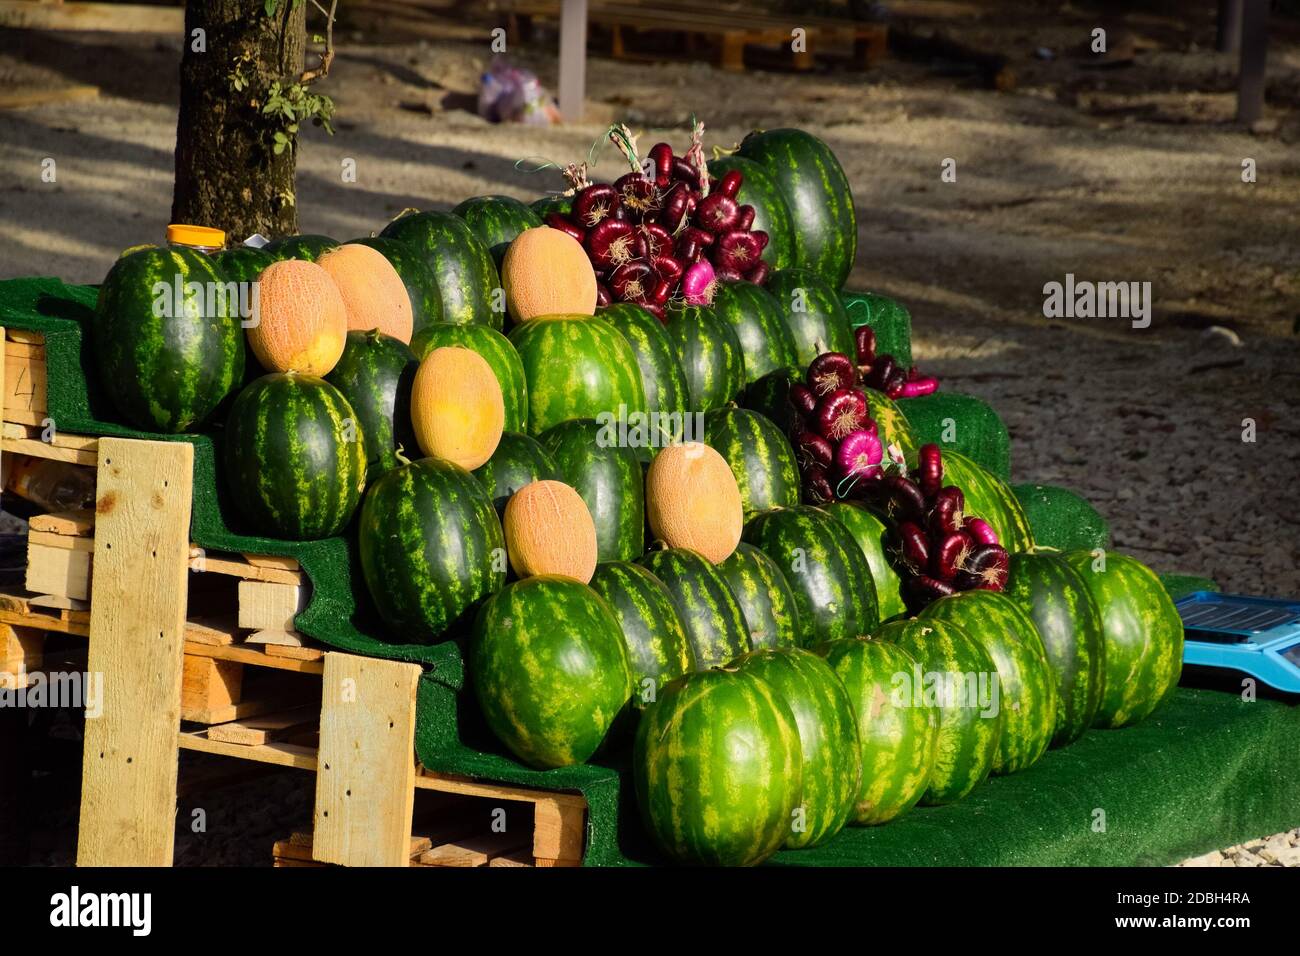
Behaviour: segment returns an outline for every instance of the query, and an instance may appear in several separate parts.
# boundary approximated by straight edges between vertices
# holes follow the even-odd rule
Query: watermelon
[[[240,319],[239,292],[208,256],[190,249],[149,247],[125,254],[113,265],[100,287],[92,325],[94,349],[102,387],[126,422],[140,429],[169,433],[195,430],[204,425],[230,393],[242,382],[245,364],[245,341]]]
[[[738,672],[754,674],[771,687],[795,717],[802,763],[800,804],[792,819],[785,847],[795,849],[817,846],[841,831],[853,810],[862,774],[856,715],[850,696],[833,669],[818,655],[800,648],[755,650],[736,661]]]
[[[217,269],[226,279],[238,282],[252,282],[257,280],[263,270],[277,260],[275,256],[261,249],[248,246],[238,246],[232,249],[221,252],[212,257]]]
[[[576,490],[586,504],[595,525],[598,550],[597,561],[633,560],[645,550],[645,511],[644,486],[641,467],[633,448],[602,440],[603,429],[593,419],[564,421],[542,433],[539,440],[554,462],[558,479]]]
[[[510,243],[524,230],[543,225],[542,219],[537,212],[518,200],[505,195],[489,195],[468,199],[453,208],[452,214],[461,217],[480,240],[487,246],[498,268]]]
[[[781,304],[765,288],[746,281],[724,283],[717,290],[712,306],[714,312],[732,328],[741,346],[746,382],[752,382],[776,369],[792,367],[798,363],[794,341],[783,317]]]
[[[714,178],[721,179],[728,171],[737,170],[743,175],[743,182],[736,196],[736,202],[754,207],[753,230],[767,232],[769,239],[761,257],[773,269],[782,269],[794,265],[795,225],[784,196],[774,179],[763,166],[753,160],[737,155],[728,155],[707,162],[709,172]]]
[[[892,445],[896,445],[907,461],[914,461],[921,444],[907,419],[897,404],[882,392],[869,388],[863,388],[871,417],[877,424],[879,436],[887,449]],[[944,451],[943,455],[946,463],[948,452]]]
[[[740,343],[731,327],[710,308],[702,306],[684,305],[667,312],[667,331],[687,382],[691,411],[702,412],[719,407],[736,398],[745,385],[744,359]]]
[[[992,773],[1012,773],[1026,768],[1038,760],[1046,750],[1055,732],[1056,722],[1056,682],[1042,639],[1033,621],[1014,600],[1002,593],[982,590],[973,590],[943,598],[928,606],[919,616],[922,621],[937,621],[955,624],[981,643],[997,667],[1000,705],[1004,716],[1001,734],[992,765]]]
[[[801,504],[793,508],[768,511],[753,517],[745,526],[743,540],[765,552],[781,569],[794,594],[799,623],[798,644],[804,647],[812,647],[827,641],[867,634],[879,623],[878,604],[869,566],[863,553],[847,529],[823,510]]]
[[[913,680],[921,671],[915,658],[899,645],[879,640],[839,639],[816,647],[848,693],[852,718],[855,724],[861,775],[851,799],[852,821],[860,826],[886,823],[914,807],[926,791],[936,758],[939,725],[937,707],[926,703],[920,689],[909,681],[900,687],[901,674]]]
[[[659,690],[669,681],[696,669],[695,658],[679,611],[665,584],[646,568],[632,562],[615,561],[598,564],[590,585],[613,609],[620,623],[623,639],[628,649],[633,683],[632,704],[640,710],[655,701]]]
[[[395,269],[403,282],[412,306],[413,318],[413,331],[417,333],[427,326],[443,322],[442,300],[437,278],[425,257],[413,245],[391,238],[371,237],[351,240],[352,244],[366,245],[379,251]]]
[[[736,479],[746,516],[780,507],[789,508],[799,504],[800,479],[793,450],[785,435],[767,418],[756,412],[729,406],[704,413],[704,441],[727,461]]]
[[[741,608],[751,646],[755,649],[787,647],[796,647],[799,631],[798,612],[794,596],[782,571],[770,557],[751,545],[741,542],[730,556],[716,566]]]
[[[767,171],[785,200],[793,223],[793,265],[813,270],[835,289],[842,288],[854,265],[857,245],[857,222],[850,185],[841,166],[828,146],[816,137],[799,129],[777,129],[751,133],[741,144],[738,155],[756,162]]]
[[[848,529],[867,560],[879,604],[879,612],[882,619],[886,620],[906,613],[906,607],[901,594],[902,582],[890,563],[886,551],[888,528],[884,521],[875,513],[858,503],[844,502],[835,502],[826,506],[824,510]]]
[[[506,562],[503,530],[488,493],[470,473],[451,463],[427,457],[391,470],[367,490],[358,525],[358,546],[364,579],[377,610],[398,641],[429,643],[457,635],[446,632],[462,624],[480,600],[504,585]]]
[[[725,665],[752,649],[747,626],[741,607],[720,571],[698,553],[684,549],[653,550],[636,562],[650,571],[664,583],[677,606],[695,657],[697,670]]]
[[[672,343],[662,323],[646,310],[632,303],[618,303],[597,309],[597,317],[612,323],[627,341],[633,352],[642,377],[647,411],[656,416],[654,432],[650,439],[652,447],[661,447],[685,435],[685,422],[682,417],[690,404],[688,384]]]
[[[798,421],[798,413],[789,399],[790,385],[802,378],[790,369],[777,369],[761,377],[746,388],[740,398],[740,404],[745,408],[758,412],[773,422],[783,434],[788,434]]]
[[[1020,553],[1012,556],[1005,593],[1019,604],[1035,623],[1042,638],[1057,684],[1057,716],[1053,746],[1064,746],[1077,739],[1092,725],[1101,701],[1103,687],[1105,643],[1100,612],[1085,583],[1075,569],[1059,555],[1044,553]]]
[[[535,200],[529,204],[529,208],[543,221],[552,211],[567,215],[572,211],[573,195],[553,194]]]
[[[254,532],[298,541],[339,535],[350,521],[366,483],[365,435],[357,414],[340,391],[319,377],[275,372],[258,378],[243,389],[231,407],[223,436],[224,472],[231,499]]]
[[[497,268],[488,249],[461,218],[450,213],[421,212],[401,216],[388,224],[379,235],[383,238],[392,238],[409,244],[425,260],[437,282],[441,299],[443,321],[455,324],[481,324],[500,330],[504,323],[505,303]]]
[[[536,318],[516,326],[508,338],[521,358],[528,390],[528,433],[536,435],[557,424],[573,419],[592,418],[602,421],[625,419],[646,412],[644,388],[635,353],[621,333],[605,321],[594,317],[577,315]]]
[[[314,262],[327,252],[339,246],[339,242],[327,236],[316,234],[304,234],[275,239],[263,246],[262,250],[278,260],[295,259]]]
[[[663,852],[679,863],[729,866],[758,864],[778,850],[788,837],[802,790],[802,759],[797,722],[791,710],[769,684],[754,673],[714,670],[686,675],[668,683],[640,721],[633,750],[633,776],[638,805],[648,833]]]
[[[1002,545],[1012,553],[1031,550],[1034,546],[1031,530],[1023,508],[1010,486],[964,455],[945,449],[942,453],[945,485],[955,485],[963,491],[965,501],[964,514],[982,518],[990,524],[998,535]]]
[[[472,350],[484,358],[493,371],[501,388],[505,407],[505,431],[522,432],[527,425],[528,403],[527,383],[521,360],[508,339],[499,332],[487,326],[474,324],[460,325],[443,323],[428,326],[416,333],[411,342],[411,349],[417,359],[422,360],[437,347],[458,347]]]
[[[840,352],[852,358],[856,355],[854,337],[844,306],[833,288],[811,271],[799,269],[776,270],[769,276],[766,288],[775,298],[780,306],[782,319],[793,339],[798,369],[805,369],[819,354],[829,351]]]
[[[555,462],[537,440],[521,433],[504,432],[491,458],[472,473],[488,491],[498,515],[502,515],[509,498],[523,486],[539,480],[558,480]]]
[[[1101,700],[1093,724],[1102,728],[1118,728],[1143,720],[1172,693],[1181,675],[1184,636],[1182,622],[1173,602],[1157,576],[1148,567],[1133,558],[1111,552],[1070,551],[1063,557],[1079,574],[1099,608],[1105,643]]]
[[[584,583],[558,576],[540,575],[510,584],[487,600],[474,621],[468,661],[475,694],[488,725],[516,757],[531,766],[544,769],[580,764],[597,752],[632,693],[632,673],[619,622],[609,605]]]
[[[921,804],[936,805],[954,802],[965,796],[989,776],[1001,736],[1004,717],[996,691],[997,667],[983,645],[958,625],[937,620],[902,620],[884,624],[873,636],[874,640],[896,644],[912,656],[919,665],[924,704],[936,706],[937,736],[934,765]],[[918,678],[913,670],[910,685],[914,688]]]
[[[339,390],[354,411],[363,436],[367,465],[367,483],[372,483],[388,470],[398,465],[398,449],[418,454],[418,448],[410,420],[410,401],[411,387],[418,364],[408,347],[399,340],[374,330],[348,332],[344,352],[325,380]]]

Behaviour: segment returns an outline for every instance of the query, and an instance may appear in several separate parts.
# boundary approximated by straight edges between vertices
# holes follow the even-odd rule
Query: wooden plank
[[[437,773],[421,768],[414,785],[419,788],[473,796],[536,803],[540,801],[552,801],[556,804],[586,810],[586,801],[580,794],[546,791],[469,779],[455,775]]]
[[[289,571],[300,571],[299,562],[294,558],[286,556],[243,554],[245,560],[256,567]]]
[[[91,619],[88,670],[104,675],[103,713],[98,719],[86,721],[78,853],[79,866],[146,865],[171,866],[176,809],[177,769],[194,450],[191,443],[104,438],[100,443],[96,511],[94,613]]]
[[[29,531],[71,536],[92,536],[94,529],[94,512],[79,510],[73,510],[32,516],[29,522]]]
[[[40,669],[43,662],[44,634],[32,628],[0,624],[0,686],[12,689],[26,686],[28,674]]]
[[[327,653],[324,666],[319,763],[314,822],[314,857],[319,861],[355,866],[400,866],[408,864],[407,844],[410,836],[414,795],[415,763],[413,753],[416,687],[420,672],[419,665],[372,659],[339,653]]]
[[[47,393],[46,368],[43,346],[29,346],[6,341],[4,359],[4,370],[5,386],[2,393],[5,420],[21,421],[38,425],[44,419],[47,408]],[[15,418],[10,412],[22,412],[27,414],[22,418]]]
[[[534,867],[533,856],[526,850],[519,850],[514,852],[492,858],[489,862],[489,867]]]
[[[493,859],[504,855],[517,853],[526,848],[526,838],[513,832],[483,834],[431,848],[420,855],[419,860],[423,865],[462,867],[487,867]]]
[[[269,644],[264,646],[266,654],[273,657],[280,657],[302,661],[320,661],[326,652],[323,648],[314,646],[292,646]]]
[[[552,799],[537,801],[534,808],[534,830],[532,852],[533,857],[555,860],[581,861],[585,845],[585,811]]]
[[[186,655],[183,659],[181,701],[181,719],[209,722],[204,716],[230,707],[240,701],[243,681],[243,665],[235,662],[191,655]]]
[[[100,89],[92,85],[72,85],[63,87],[47,88],[31,88],[0,93],[0,110],[32,108],[57,103],[79,101],[98,98]]]
[[[57,595],[37,595],[30,598],[28,603],[31,607],[48,608],[59,610],[74,610],[88,612],[90,608],[89,601]]]
[[[207,709],[197,708],[190,710],[183,708],[181,716],[184,721],[206,725],[219,725],[233,721],[247,719],[275,712],[284,708],[286,700],[276,697],[260,697],[212,707]]]
[[[93,538],[33,530],[29,526],[28,544],[44,547],[93,553],[94,547]]]
[[[33,3],[28,0],[0,0],[0,26],[23,29],[52,30],[87,30],[135,33],[156,33],[181,34],[184,26],[184,9],[174,7],[92,2]]]
[[[293,630],[294,618],[307,604],[307,589],[297,585],[281,584],[243,580],[238,583],[238,623],[241,628],[286,632]]]
[[[185,638],[187,645],[194,644],[209,646],[228,646],[235,643],[238,638],[239,630],[233,622],[224,623],[213,618],[198,618],[186,621]]]
[[[45,341],[43,333],[36,331],[18,328],[8,328],[3,331],[7,349],[9,342],[38,345],[43,345]]]
[[[92,569],[92,553],[29,543],[25,583],[27,590],[39,594],[60,595],[87,601],[91,593]]]
[[[306,644],[306,639],[295,632],[272,630],[260,630],[248,635],[245,639],[245,645],[261,645],[269,654],[272,647],[289,648],[303,648]]]
[[[203,752],[312,771],[317,769],[318,757],[315,748],[290,743],[278,742],[257,746],[247,746],[208,740],[206,729],[194,732],[181,732],[176,735],[176,746],[182,749]],[[174,819],[174,810],[166,816],[169,832]]]
[[[300,571],[281,567],[256,565],[248,562],[241,556],[235,556],[218,553],[210,554],[197,545],[191,545],[190,569],[198,572],[217,573],[238,577],[245,580],[292,586],[300,586],[307,580],[306,575]]]
[[[18,439],[2,438],[0,442],[0,450],[9,453],[19,454],[82,465],[95,465],[97,461],[97,454],[95,450],[69,448],[35,439]]]
[[[283,739],[302,729],[317,726],[319,719],[319,710],[307,707],[216,725],[208,729],[207,739],[246,746],[262,745]]]
[[[296,659],[266,654],[260,650],[237,645],[231,646],[196,644],[186,643],[185,653],[241,662],[271,668],[311,674],[322,674],[324,670],[324,661],[319,659]],[[0,613],[0,620],[4,619]]]

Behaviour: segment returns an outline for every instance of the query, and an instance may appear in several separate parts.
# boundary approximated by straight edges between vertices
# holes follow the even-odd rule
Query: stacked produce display
[[[846,826],[882,825],[915,807],[958,801],[992,774],[1016,773],[1092,728],[1119,728],[1148,716],[1178,683],[1182,624],[1153,572],[1122,554],[1036,549],[1023,510],[1007,484],[953,449],[919,441],[895,400],[927,397],[939,382],[878,349],[871,325],[852,327],[840,296],[856,256],[857,224],[850,188],[829,147],[802,130],[763,131],[707,163],[698,123],[684,152],[658,142],[643,157],[625,126],[610,131],[631,170],[607,185],[570,166],[567,192],[526,205],[509,197],[473,197],[450,212],[406,212],[371,238],[290,237],[213,256],[177,247],[128,251],[104,279],[93,330],[102,386],[126,423],[155,432],[213,431],[231,504],[247,529],[297,542],[344,534],[354,540],[371,605],[395,644],[463,641],[471,698],[505,750],[533,769],[628,758],[644,828],[666,858],[685,863],[756,864],[778,850],[821,845]]]

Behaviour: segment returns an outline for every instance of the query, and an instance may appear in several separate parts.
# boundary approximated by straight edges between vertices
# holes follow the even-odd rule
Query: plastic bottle
[[[166,238],[169,246],[189,248],[210,255],[216,254],[224,249],[226,238],[223,230],[202,226],[182,224],[170,224],[167,228]]]

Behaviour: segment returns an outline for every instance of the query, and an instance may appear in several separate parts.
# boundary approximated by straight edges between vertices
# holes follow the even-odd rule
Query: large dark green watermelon
[[[223,437],[224,473],[231,500],[244,517],[250,532],[297,540],[317,539],[339,534],[347,526],[365,488],[367,467],[364,429],[357,414],[340,391],[321,378],[290,373],[272,373],[255,380],[242,390],[230,409]]]
[[[739,659],[735,665],[741,673],[753,673],[771,686],[793,713],[798,731],[802,764],[800,808],[794,813],[785,846],[791,849],[817,846],[836,835],[844,826],[853,810],[863,771],[855,710],[845,686],[827,662],[813,652],[798,648],[756,650]]]
[[[897,403],[880,391],[868,387],[862,389],[867,401],[869,412],[873,421],[877,424],[879,436],[888,456],[890,447],[896,445],[906,461],[915,462],[920,443],[911,425]],[[949,452],[943,451],[945,461]]]
[[[716,292],[712,308],[735,332],[742,349],[746,382],[750,383],[776,369],[794,367],[798,360],[793,338],[782,315],[782,304],[765,288],[746,281],[722,284]]]
[[[498,331],[487,326],[474,324],[460,325],[441,323],[426,327],[412,336],[411,349],[417,359],[422,361],[434,349],[442,347],[461,347],[476,352],[489,364],[501,388],[505,410],[504,430],[522,432],[526,429],[528,412],[528,395],[526,378],[521,360],[508,339]]]
[[[137,428],[169,434],[199,429],[244,378],[245,344],[239,314],[238,289],[207,255],[190,249],[149,247],[126,254],[116,261],[101,285],[92,325],[94,346],[102,387],[126,421]]]
[[[1001,592],[973,590],[942,598],[927,607],[920,615],[921,621],[937,621],[955,624],[981,643],[997,667],[1000,704],[1004,717],[1001,735],[992,766],[994,774],[1011,773],[1030,767],[1048,748],[1056,727],[1056,682],[1042,639],[1033,621],[1016,602]]]
[[[506,249],[521,231],[543,225],[540,216],[527,205],[512,197],[501,195],[488,195],[467,199],[452,209],[452,213],[464,219],[474,233],[488,248],[499,270]]]
[[[624,641],[628,647],[633,683],[633,706],[642,709],[655,701],[659,689],[670,680],[695,670],[696,664],[693,651],[678,609],[668,589],[652,572],[638,564],[622,561],[599,563],[589,585],[611,605],[619,620]]]
[[[411,302],[413,314],[413,333],[417,334],[427,326],[443,322],[442,300],[437,278],[425,257],[413,245],[392,238],[378,237],[351,240],[351,244],[366,245],[379,251],[395,269],[402,280]]]
[[[998,535],[1002,546],[1012,553],[1030,550],[1035,546],[1027,517],[1022,506],[1009,485],[972,460],[954,451],[944,449],[942,453],[945,484],[954,485],[963,490],[965,515],[980,517],[987,521]]]
[[[923,697],[904,694],[899,684],[901,674],[910,678],[919,672],[916,659],[900,646],[880,640],[852,639],[833,640],[814,649],[824,657],[846,690],[856,726],[861,768],[860,782],[851,801],[853,823],[861,825],[886,823],[911,809],[925,793],[935,762],[938,737],[938,716],[934,706],[926,703]]]
[[[240,282],[251,282],[256,281],[264,269],[277,260],[275,256],[261,249],[248,246],[239,246],[216,254],[213,258],[219,271],[229,280]]]
[[[498,515],[503,515],[505,506],[511,496],[524,486],[540,480],[558,480],[556,465],[551,457],[537,440],[527,435],[514,432],[504,432],[490,459],[472,473],[488,491]]]
[[[545,196],[535,200],[528,204],[530,209],[543,221],[548,214],[554,212],[567,215],[571,212],[574,198],[572,195],[555,194]]]
[[[683,676],[667,684],[639,724],[633,752],[633,776],[638,805],[648,833],[662,851],[678,863],[729,866],[758,864],[778,850],[789,836],[791,823],[802,793],[802,759],[798,726],[792,711],[770,684],[753,673],[724,670],[711,670]]]
[[[781,430],[767,418],[755,411],[729,406],[704,413],[704,441],[727,461],[736,479],[746,516],[776,508],[789,508],[799,504],[800,479],[793,449]]]
[[[888,560],[886,546],[889,530],[884,521],[875,513],[858,503],[841,501],[828,504],[824,510],[848,529],[861,549],[869,565],[879,604],[880,616],[884,621],[906,612],[906,606],[901,594],[902,582]]]
[[[376,607],[396,640],[405,643],[430,643],[458,635],[449,632],[487,595],[500,589],[505,581],[505,544],[501,525],[488,492],[469,472],[451,463],[427,457],[391,470],[368,489],[361,511],[357,537],[363,576]]]
[[[794,244],[793,265],[814,270],[837,290],[843,287],[854,265],[857,246],[857,221],[850,185],[839,162],[826,143],[799,129],[777,129],[751,133],[740,145],[739,156],[756,161],[768,172],[785,200],[790,214]]]
[[[804,269],[775,270],[769,277],[766,288],[779,303],[782,317],[794,341],[798,367],[803,370],[821,353],[834,350],[853,358],[856,352],[852,330],[842,302],[832,287],[815,273]]]
[[[1079,574],[1098,606],[1105,640],[1103,694],[1094,720],[1097,727],[1118,728],[1143,720],[1174,691],[1181,674],[1184,637],[1182,622],[1167,591],[1153,572],[1136,559],[1113,552],[1070,551],[1063,556]]]
[[[633,560],[643,553],[645,545],[645,511],[644,488],[641,466],[634,449],[602,440],[603,429],[592,418],[562,422],[542,433],[538,439],[554,461],[558,479],[576,490],[586,504],[595,526],[599,561]]]
[[[792,221],[790,211],[782,191],[766,168],[753,160],[737,155],[729,155],[707,162],[710,175],[719,179],[731,170],[738,170],[744,178],[736,199],[738,203],[753,206],[755,212],[751,229],[768,233],[769,240],[761,256],[774,270],[794,266],[795,225]]]
[[[1005,593],[1019,604],[1033,620],[1042,638],[1057,684],[1057,720],[1052,745],[1063,746],[1079,738],[1093,723],[1100,704],[1103,689],[1105,642],[1099,609],[1080,574],[1058,554],[1040,553],[1012,554]]]
[[[497,268],[488,249],[461,218],[450,213],[420,212],[401,216],[388,224],[379,235],[408,243],[423,256],[437,282],[441,298],[443,321],[458,324],[481,324],[500,330],[504,323],[505,303]]]
[[[338,241],[320,234],[304,234],[275,239],[263,246],[262,250],[278,260],[297,259],[315,262],[326,253],[341,245]]]
[[[372,483],[388,470],[399,465],[398,449],[411,454],[419,454],[410,416],[411,388],[418,365],[409,348],[399,340],[374,330],[354,331],[348,333],[344,352],[325,380],[340,391],[356,414],[364,440],[367,463],[367,483]]]
[[[672,342],[662,323],[648,311],[633,303],[619,303],[597,309],[597,317],[612,323],[627,341],[635,355],[642,379],[646,402],[646,410],[655,417],[651,447],[660,447],[682,438],[685,432],[685,423],[682,417],[688,411],[690,403],[689,387]]]
[[[610,606],[585,584],[565,577],[541,575],[510,584],[485,602],[475,620],[468,659],[476,696],[489,727],[518,758],[532,766],[545,769],[583,763],[599,749],[618,716],[624,711],[633,689],[628,654],[618,622]]]
[[[812,647],[827,641],[870,633],[879,623],[878,604],[869,566],[857,542],[845,527],[820,508],[802,505],[788,509],[777,509],[762,513],[749,520],[744,529],[743,539],[766,553],[782,571],[795,597],[798,610],[800,647]]]
[[[789,398],[790,385],[803,378],[790,369],[777,369],[752,382],[742,393],[740,400],[742,407],[758,412],[770,420],[785,434],[789,434],[798,420],[798,413]]]
[[[636,561],[649,570],[665,584],[679,611],[699,669],[725,665],[752,648],[743,612],[720,571],[698,553],[684,549],[653,551]]]
[[[788,647],[796,647],[799,633],[798,611],[793,593],[781,570],[771,558],[753,546],[740,541],[732,555],[716,565],[742,610],[751,645],[754,649]]]
[[[709,307],[685,305],[667,311],[667,331],[687,381],[691,410],[701,412],[720,407],[736,398],[745,385],[745,371],[743,354],[739,341],[731,327]]]

